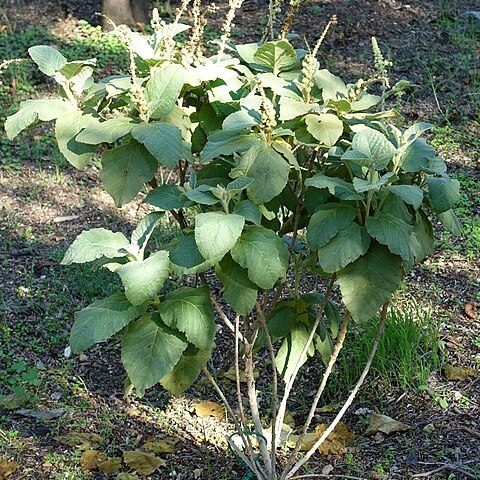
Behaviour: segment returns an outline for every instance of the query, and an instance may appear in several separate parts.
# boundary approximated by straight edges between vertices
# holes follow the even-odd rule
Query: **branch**
[[[280,436],[281,432],[281,428],[284,420],[288,399],[292,388],[301,366],[301,361],[306,355],[311,345],[324,311],[325,305],[332,291],[336,276],[332,275],[328,285],[322,302],[319,307],[315,321],[306,344],[294,367],[292,374],[286,383],[283,397],[279,407],[277,421],[275,427],[277,436]]]
[[[236,331],[235,327],[227,316],[223,310],[221,306],[215,298],[213,294],[209,288],[209,294],[210,300],[213,306],[221,319],[228,328],[241,342],[245,342],[244,336],[238,331]],[[202,275],[202,280],[208,285],[204,275]]]
[[[278,379],[275,361],[275,354],[271,338],[267,326],[264,312],[261,308],[258,302],[256,304],[257,317],[259,318],[261,326],[262,327],[269,352],[272,364],[273,388],[271,405],[272,411],[272,425],[271,454],[272,474],[272,478],[276,478],[276,433],[275,429],[277,412],[278,394]]]
[[[263,429],[259,410],[258,399],[255,383],[253,361],[253,343],[245,342],[245,369],[247,384],[247,389],[252,419],[255,429],[260,436],[259,439],[259,444],[260,450],[269,478],[271,478],[272,471],[272,467],[266,443],[264,440]]]
[[[335,418],[319,439],[315,443],[302,459],[301,458],[285,476],[282,475],[282,479],[292,479],[293,474],[299,470],[310,458],[315,452],[324,442],[335,428],[343,417],[346,411],[353,402],[359,390],[363,384],[371,366],[383,332],[387,312],[388,302],[386,302],[382,308],[380,319],[376,334],[368,360],[360,377],[352,391],[341,409]]]
[[[320,384],[312,404],[306,421],[296,443],[294,450],[290,456],[281,476],[285,476],[294,463],[297,455],[300,451],[303,440],[307,432],[312,420],[319,401],[325,388],[329,377],[336,362],[338,355],[342,348],[346,336],[348,324],[351,317],[350,311],[347,311],[344,316],[334,349],[327,365]]]

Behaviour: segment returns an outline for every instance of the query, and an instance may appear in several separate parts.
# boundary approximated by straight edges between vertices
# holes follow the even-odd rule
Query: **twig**
[[[368,479],[361,477],[350,476],[341,474],[305,474],[307,475],[303,475],[292,477],[291,480],[296,480],[310,478],[338,478],[348,480],[368,480]]]
[[[324,298],[318,309],[316,318],[307,342],[301,354],[298,358],[290,377],[286,383],[284,393],[278,411],[277,421],[275,425],[276,435],[280,436],[281,432],[281,428],[284,420],[288,399],[294,383],[301,366],[302,360],[307,354],[315,335],[318,326],[323,315],[324,308],[333,287],[336,278],[334,274],[330,280],[325,293]]]
[[[235,327],[227,316],[223,310],[221,306],[215,298],[212,292],[209,289],[209,294],[210,300],[212,304],[217,312],[219,316],[224,323],[234,335],[238,337],[238,338],[242,342],[246,341],[245,340],[242,334],[238,330],[236,333]],[[206,284],[206,280],[203,276],[203,279]]]
[[[382,308],[380,319],[376,334],[368,360],[360,377],[343,406],[332,422],[319,439],[315,443],[305,455],[305,456],[296,463],[283,479],[291,479],[294,473],[298,471],[310,458],[315,452],[324,442],[335,428],[343,417],[346,411],[353,402],[359,390],[363,384],[371,366],[383,332],[387,313],[388,302],[386,302]]]
[[[264,312],[257,301],[256,305],[257,317],[259,318],[261,326],[263,330],[270,356],[272,364],[273,387],[271,404],[272,412],[272,425],[271,454],[272,474],[272,478],[276,479],[276,434],[275,430],[277,412],[278,394],[278,379],[275,361],[275,352],[273,346],[271,337],[267,326]]]
[[[434,474],[445,470],[452,471],[457,473],[461,473],[466,478],[476,480],[479,478],[475,475],[470,473],[463,469],[459,466],[451,464],[445,464],[441,466],[428,472],[418,473],[411,476],[413,478],[423,478],[428,477]]]
[[[437,427],[439,428],[444,428],[452,430],[460,430],[470,434],[478,439],[480,439],[480,432],[478,432],[464,425],[452,426],[444,424],[442,424]]]
[[[348,324],[351,317],[350,311],[347,311],[344,316],[334,349],[327,365],[321,381],[312,404],[306,421],[296,443],[294,450],[291,454],[282,473],[282,478],[286,475],[293,464],[301,448],[302,443],[315,413],[316,408],[326,386],[329,377],[336,362],[339,353],[343,346],[347,331]]]

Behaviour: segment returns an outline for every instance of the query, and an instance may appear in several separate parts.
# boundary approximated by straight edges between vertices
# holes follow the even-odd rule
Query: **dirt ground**
[[[134,450],[151,440],[173,442],[174,447],[159,454],[167,463],[147,479],[230,480],[244,479],[245,469],[226,448],[225,435],[233,430],[227,418],[197,416],[194,404],[205,399],[219,401],[203,378],[182,399],[171,399],[160,387],[151,389],[144,399],[123,399],[123,371],[116,342],[92,347],[85,356],[68,358],[64,353],[75,311],[115,288],[109,276],[98,278],[86,269],[69,270],[58,264],[67,246],[81,230],[100,226],[129,233],[142,215],[143,207],[135,202],[119,210],[102,189],[95,164],[80,172],[52,159],[52,147],[43,148],[42,143],[53,143],[48,129],[37,129],[0,151],[4,158],[21,158],[21,165],[10,169],[0,162],[0,395],[22,387],[26,395],[19,404],[0,409],[0,480],[40,479],[84,480],[116,477],[83,468],[80,459],[86,449],[100,450],[110,457],[120,457],[123,451]],[[407,77],[414,85],[398,106],[407,121],[431,121],[440,127],[432,138],[464,188],[462,206],[463,217],[476,223],[458,239],[439,230],[436,253],[410,275],[405,287],[396,297],[400,306],[414,300],[421,309],[430,309],[437,324],[445,363],[473,369],[474,373],[465,380],[448,380],[442,371],[432,372],[424,389],[376,389],[374,377],[344,419],[357,438],[343,455],[315,455],[304,474],[325,478],[386,479],[480,479],[480,222],[480,136],[480,31],[464,13],[480,9],[476,0],[313,0],[303,7],[293,27],[299,43],[316,41],[330,15],[336,14],[339,22],[325,43],[319,60],[329,69],[349,81],[367,74],[371,61],[370,37],[377,36],[381,47],[393,61],[392,83]],[[98,23],[99,2],[67,0],[49,2],[6,0],[0,7],[0,28],[20,30],[33,24],[75,37],[80,19]],[[265,11],[266,1],[245,0],[243,12],[235,21],[235,41],[253,41],[259,35],[259,11]],[[411,426],[406,432],[364,436],[368,412],[382,413]],[[220,331],[214,362],[221,372],[231,365],[226,335]],[[310,398],[304,377],[294,400],[299,407]],[[317,423],[334,418],[332,411],[317,414]],[[221,10],[213,24],[218,27],[226,2],[219,3]],[[474,43],[460,35],[473,30]],[[52,418],[38,417],[38,412],[50,412]],[[303,419],[301,410],[293,415]]]

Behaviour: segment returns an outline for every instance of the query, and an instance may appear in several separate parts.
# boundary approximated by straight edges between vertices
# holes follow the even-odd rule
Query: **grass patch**
[[[397,310],[391,310],[387,317],[383,334],[369,374],[369,386],[376,391],[395,388],[405,389],[415,389],[424,384],[431,373],[440,370],[442,361],[438,336],[438,328],[432,317],[428,314],[417,311],[413,313]],[[338,358],[337,369],[328,387],[327,394],[329,398],[338,398],[339,394],[351,389],[360,376],[371,350],[377,327],[378,319],[373,319],[363,325],[354,325],[347,336],[344,346]]]

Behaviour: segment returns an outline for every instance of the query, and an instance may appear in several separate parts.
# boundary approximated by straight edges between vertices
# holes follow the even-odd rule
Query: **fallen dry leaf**
[[[14,412],[17,414],[22,416],[31,417],[36,419],[40,421],[47,421],[53,419],[58,418],[64,415],[66,410],[62,409],[44,410],[21,409]]]
[[[466,381],[469,377],[473,377],[477,374],[476,370],[470,367],[454,366],[446,364],[444,373],[447,380],[454,381]]]
[[[151,454],[138,451],[124,451],[123,456],[124,462],[137,473],[143,475],[150,475],[161,466],[165,466],[166,461],[155,456]]]
[[[320,453],[326,455],[330,454],[337,455],[344,454],[346,447],[353,443],[356,437],[346,424],[342,423],[339,423],[325,441],[319,448]],[[328,424],[318,424],[314,432],[319,439],[328,427]]]
[[[196,415],[202,418],[209,417],[214,417],[220,420],[224,418],[224,408],[216,402],[206,401],[202,401],[197,403],[195,407],[195,411]]]
[[[19,464],[14,461],[13,461],[6,459],[2,459],[4,460],[0,460],[0,480],[4,480],[6,479],[11,475],[16,472],[19,467]]]
[[[98,467],[100,461],[106,460],[106,455],[97,450],[85,450],[80,459],[80,463],[84,469],[89,471],[94,470]]]
[[[232,365],[227,371],[220,375],[223,377],[236,383],[236,374],[235,365]],[[244,369],[239,369],[240,382],[245,383],[246,383],[247,379],[246,378],[246,374]],[[254,369],[254,377],[256,380],[259,376],[260,372],[256,369]]]
[[[320,453],[327,455],[331,454],[335,455],[339,455],[345,452],[346,447],[350,445],[354,441],[355,437],[354,433],[343,423],[339,423],[323,443],[318,449]],[[318,424],[314,432],[308,432],[303,439],[301,446],[301,451],[307,451],[311,449],[315,443],[323,434],[328,427],[328,424]],[[298,435],[291,435],[287,445],[292,448],[294,447],[298,439]]]
[[[478,302],[474,302],[470,303],[467,303],[464,308],[465,313],[469,318],[473,319],[477,319],[478,315],[478,313],[480,310],[480,303]]]
[[[116,477],[116,480],[139,480],[139,478],[137,475],[129,473],[121,472],[123,473],[119,473]]]
[[[121,458],[116,457],[112,457],[98,463],[98,469],[102,472],[106,474],[109,474],[114,473],[120,469],[122,465],[122,461]]]
[[[54,439],[61,443],[72,447],[76,447],[82,449],[95,449],[99,447],[103,442],[103,438],[99,435],[95,433],[85,432],[71,432],[64,436],[58,436]]]
[[[341,406],[342,405],[335,403],[337,404],[330,404],[319,407],[315,409],[315,413],[326,413],[337,412],[340,410]]]
[[[144,443],[141,448],[151,453],[157,454],[168,453],[175,453],[177,449],[176,445],[178,442],[178,438],[165,436],[164,438],[150,439]]]
[[[370,418],[368,427],[365,432],[365,435],[374,435],[380,432],[388,435],[392,433],[406,431],[410,429],[411,427],[401,422],[395,420],[388,416],[380,414],[373,413]]]
[[[198,480],[200,477],[203,471],[203,469],[199,468],[193,470],[194,478],[196,480]]]

